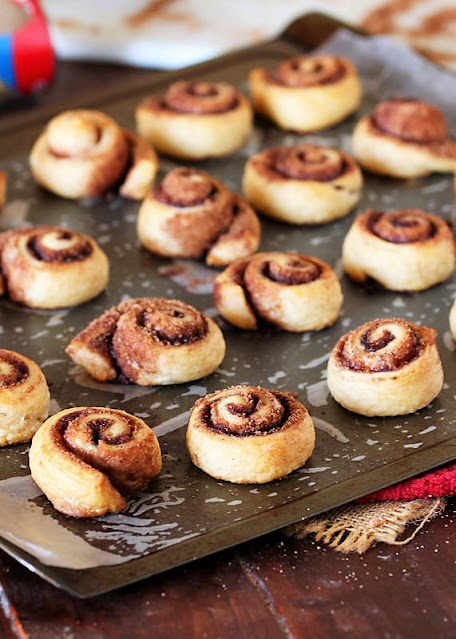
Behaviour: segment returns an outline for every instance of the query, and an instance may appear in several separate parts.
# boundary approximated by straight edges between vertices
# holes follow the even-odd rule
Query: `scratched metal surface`
[[[335,325],[320,332],[299,334],[241,332],[218,318],[210,291],[216,272],[197,261],[160,259],[139,248],[135,227],[138,205],[118,198],[107,201],[67,202],[43,191],[34,184],[27,165],[27,153],[43,123],[3,136],[0,166],[9,176],[8,204],[2,218],[2,228],[45,223],[63,225],[89,234],[97,240],[111,260],[111,279],[106,293],[79,308],[57,312],[27,310],[4,300],[0,302],[0,345],[27,354],[43,368],[51,389],[53,411],[77,405],[99,405],[120,408],[142,417],[158,434],[164,457],[163,472],[146,493],[130,501],[128,512],[91,521],[68,519],[54,511],[29,478],[27,444],[0,449],[0,545],[43,577],[81,597],[109,590],[272,530],[454,458],[456,356],[448,325],[448,314],[456,289],[456,277],[426,292],[412,295],[383,292],[370,295],[349,281],[340,270],[341,243],[356,214],[370,207],[385,209],[408,207],[424,208],[450,220],[452,213],[451,177],[437,176],[404,182],[366,175],[362,198],[355,210],[344,219],[316,228],[297,228],[262,219],[263,236],[260,250],[296,250],[327,260],[341,277],[344,296],[343,312]],[[154,388],[101,384],[92,381],[63,353],[67,342],[90,321],[119,300],[139,296],[161,296],[182,299],[213,317],[224,330],[228,353],[220,368],[210,377],[188,384]],[[187,412],[200,395],[237,383],[259,384],[269,388],[293,391],[309,409],[317,427],[317,445],[310,462],[287,478],[261,486],[238,486],[214,480],[191,465],[184,445]],[[370,319],[388,316],[400,316],[436,328],[445,372],[446,386],[432,405],[418,413],[402,418],[362,418],[342,409],[329,396],[324,376],[330,349],[342,334]],[[338,126],[317,135],[288,135],[259,119],[246,146],[230,158],[203,162],[198,165],[239,192],[245,159],[258,150],[280,144],[290,145],[305,140],[350,150],[350,133],[357,118],[384,96],[384,90],[367,69],[362,77],[365,94],[360,112]],[[280,40],[185,71],[184,77],[229,81],[246,91],[246,76],[253,66],[273,67],[281,60],[303,50],[297,46]],[[134,128],[134,107],[145,93],[160,93],[176,76],[168,74],[146,89],[96,105],[127,127]],[[161,158],[161,176],[178,164]],[[416,86],[417,96],[426,88]]]

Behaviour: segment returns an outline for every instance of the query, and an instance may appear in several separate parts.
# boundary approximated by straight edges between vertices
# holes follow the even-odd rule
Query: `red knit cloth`
[[[386,488],[376,491],[357,500],[359,502],[372,502],[390,500],[402,500],[407,501],[415,499],[420,499],[450,496],[456,495],[456,463],[454,462],[443,467],[433,470]]]

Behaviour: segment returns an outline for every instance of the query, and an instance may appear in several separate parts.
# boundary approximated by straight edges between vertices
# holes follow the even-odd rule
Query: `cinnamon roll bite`
[[[48,419],[34,435],[29,455],[30,468],[33,479],[51,502],[55,509],[66,515],[76,517],[94,517],[123,511],[127,505],[126,496],[134,494],[146,488],[149,482],[160,473],[162,466],[160,446],[154,433],[142,419],[121,410],[97,407],[77,407],[60,411]]]
[[[229,155],[241,147],[247,139],[252,127],[252,110],[249,102],[233,85],[220,82],[202,82],[180,81],[170,85],[165,95],[158,97],[147,97],[136,108],[136,123],[139,134],[149,141],[161,153],[182,159],[200,160],[205,158]]]
[[[362,283],[369,279],[373,279],[386,289],[399,291],[421,291],[445,280],[452,274],[456,265],[456,253],[453,235],[447,223],[439,217],[418,209],[404,209],[390,212],[369,210],[357,217],[345,238],[342,253],[344,270],[354,281]]]
[[[267,117],[282,129],[298,131],[302,133],[320,130],[336,124],[346,118],[358,108],[362,94],[361,83],[355,66],[347,59],[326,54],[310,56],[300,56],[286,60],[279,64],[275,71],[271,72],[256,67],[249,73],[249,89],[254,110]]]
[[[225,266],[237,258],[244,257],[256,251],[259,245],[261,230],[257,215],[249,205],[239,196],[233,193],[219,181],[206,173],[195,169],[180,167],[169,172],[160,184],[150,191],[140,208],[137,221],[137,231],[140,243],[153,253],[167,257],[205,258],[208,265]]]
[[[435,106],[415,98],[398,96],[379,103],[372,114],[361,119],[355,127],[352,141],[354,155],[362,167],[373,172],[399,178],[411,178],[427,175],[433,172],[456,172],[456,142],[449,138],[448,124],[442,112]]]
[[[215,280],[213,293],[217,309],[224,318],[233,325],[246,330],[256,330],[262,323],[276,326],[284,330],[295,332],[322,329],[333,324],[338,317],[343,299],[340,283],[333,269],[326,263],[318,258],[300,254],[296,252],[266,252],[254,255],[248,258],[238,260],[226,268]]]
[[[108,283],[109,273],[108,258],[95,241],[88,236],[65,228],[53,226],[39,226],[6,231],[0,234],[0,292],[8,295],[11,300],[32,308],[50,309],[75,306],[92,299],[103,291]]]
[[[66,351],[75,362],[83,367],[91,376],[100,381],[111,381],[119,378],[142,386],[176,384],[198,379],[212,373],[223,360],[225,353],[225,342],[221,331],[214,321],[193,307],[178,300],[158,298],[137,298],[123,302],[107,311],[94,320],[68,344]]]
[[[141,200],[145,196],[153,183],[158,167],[158,158],[150,144],[132,132],[122,129],[111,117],[97,110],[75,109],[62,112],[52,118],[34,144],[30,154],[30,167],[35,180],[43,187],[64,198],[75,199],[101,196],[109,192],[118,190],[124,197]]]
[[[49,390],[45,377],[40,368],[34,361],[19,353],[10,350],[0,349],[0,447],[7,445],[28,441],[42,424],[48,415],[50,400]]]
[[[275,219],[292,224],[315,224],[326,223],[347,215],[358,202],[363,184],[361,171],[352,157],[340,150],[303,143],[292,147],[275,147],[261,152],[250,157],[245,166],[243,178],[243,192],[249,203],[260,212]]]
[[[436,343],[437,334],[435,330],[399,318],[387,318],[370,321],[341,337],[332,350],[327,369],[327,381],[330,392],[337,402],[352,412],[367,416],[388,416],[403,415],[414,412],[428,405],[441,391],[444,379],[442,365]]]
[[[291,393],[269,390],[262,387],[240,385],[216,391],[197,400],[191,411],[186,436],[186,443],[192,462],[199,468],[214,478],[242,484],[255,483],[264,483],[283,477],[305,464],[313,452],[315,441],[315,432],[313,422],[307,410]]]

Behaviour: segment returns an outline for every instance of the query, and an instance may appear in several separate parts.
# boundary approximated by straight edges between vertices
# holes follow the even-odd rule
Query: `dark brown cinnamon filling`
[[[376,236],[388,242],[400,244],[411,243],[428,240],[436,235],[437,229],[435,225],[426,212],[415,209],[405,209],[403,210],[386,213],[376,211],[372,211],[368,217],[367,222],[368,229]]]
[[[170,172],[164,179],[162,183],[155,188],[154,195],[157,200],[166,205],[185,208],[185,207],[198,206],[209,200],[213,200],[219,191],[208,175],[193,169],[183,168],[178,168]]]
[[[204,338],[208,330],[206,319],[200,314],[192,313],[190,317],[189,312],[185,314],[175,309],[153,309],[149,310],[147,309],[138,313],[137,318],[137,325],[164,344],[175,346],[194,343]]]
[[[274,74],[268,77],[271,82],[293,88],[322,86],[334,83],[342,79],[346,74],[346,68],[341,59],[331,56],[302,56],[282,62],[277,68]]]
[[[435,106],[413,98],[403,97],[395,97],[380,103],[376,108],[371,117],[373,124],[382,132],[413,143],[422,144],[440,143],[448,139],[448,127],[442,112]]]
[[[4,389],[21,383],[26,379],[27,379],[30,373],[28,365],[21,359],[11,352],[0,349],[0,361],[6,364],[7,366],[6,370],[3,370],[0,377],[0,388]]]
[[[234,87],[224,83],[189,82],[181,81],[171,85],[161,103],[163,107],[178,112],[198,115],[223,113],[231,110],[237,107],[239,103],[238,91]]]
[[[320,266],[308,258],[296,257],[291,257],[284,263],[280,261],[268,261],[263,267],[263,275],[276,282],[288,285],[297,285],[309,283],[317,279],[321,275],[321,270]]]
[[[348,164],[341,154],[334,150],[329,153],[325,149],[311,145],[300,145],[295,147],[283,148],[274,149],[270,151],[267,165],[270,170],[285,178],[299,180],[332,181],[347,172],[348,168]]]
[[[28,240],[27,245],[28,250],[32,253],[35,258],[40,261],[56,263],[67,263],[81,261],[85,259],[92,254],[93,250],[92,245],[81,237],[77,244],[73,244],[67,248],[57,249],[49,249],[43,241],[43,236],[39,234],[33,236]],[[72,240],[75,236],[74,232],[64,231],[60,231],[57,235],[57,240]]]

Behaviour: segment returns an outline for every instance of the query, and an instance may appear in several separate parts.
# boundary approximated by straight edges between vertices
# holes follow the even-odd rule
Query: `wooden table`
[[[52,639],[151,638],[257,638],[265,639],[288,638],[336,639],[340,637],[397,639],[408,638],[438,639],[454,635],[456,620],[456,600],[454,596],[454,567],[456,552],[451,542],[455,515],[455,499],[449,505],[445,514],[432,521],[406,546],[377,546],[363,555],[342,555],[308,540],[298,541],[275,533],[114,592],[88,600],[78,600],[46,583],[0,551],[0,637],[7,639]],[[80,94],[98,86],[101,76],[105,87],[152,75],[152,71],[105,65],[66,62],[60,64],[54,86],[33,105],[26,106],[32,116],[37,107],[58,111],[61,104],[79,104]],[[15,114],[10,109],[2,118],[14,118]]]

